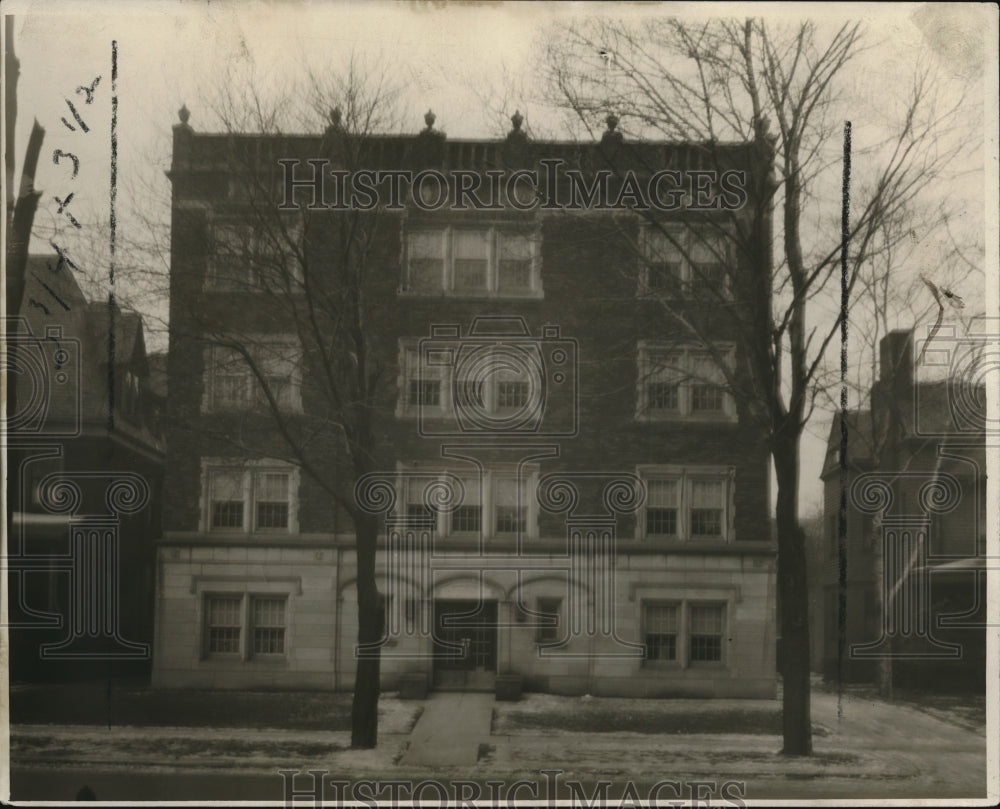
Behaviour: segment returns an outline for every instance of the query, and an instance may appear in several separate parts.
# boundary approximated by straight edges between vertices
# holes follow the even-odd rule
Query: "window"
[[[690,633],[690,647],[689,658],[692,663],[703,662],[720,662],[722,658],[722,648],[724,617],[724,605],[697,605],[692,604],[689,609]]]
[[[301,279],[301,263],[295,254],[303,249],[303,229],[300,222],[289,219],[274,220],[253,224],[223,221],[212,224],[212,246],[206,281],[206,289],[217,292],[254,291],[276,288],[296,290]]]
[[[210,493],[211,527],[215,529],[241,529],[244,524],[245,493],[244,488],[244,474],[239,471],[213,470],[210,474]]]
[[[443,230],[430,230],[428,231],[413,231],[408,234],[407,244],[409,268],[409,291],[416,293],[431,293],[441,289],[445,266],[445,247],[447,232]]]
[[[731,241],[725,234],[680,228],[668,225],[643,225],[640,230],[639,241],[640,253],[639,294],[666,295],[686,295],[692,298],[713,301],[730,297],[727,269],[732,264]]]
[[[209,531],[252,532],[291,532],[294,528],[294,493],[297,486],[298,472],[291,467],[279,467],[252,462],[248,465],[237,467],[212,464],[205,464],[205,477],[207,489],[207,526]]]
[[[677,642],[679,605],[675,604],[645,603],[643,607],[643,632],[645,648],[645,660],[653,660],[673,661],[677,659]]]
[[[418,348],[409,341],[400,341],[400,367],[402,372],[398,380],[399,399],[396,412],[398,417],[454,418],[457,410],[461,415],[481,423],[483,419],[503,425],[506,419],[518,419],[538,411],[543,384],[532,361],[512,361],[502,352],[475,358],[472,362],[460,362],[459,379],[454,372],[455,359],[437,361],[437,356],[427,356],[422,360]]]
[[[496,534],[507,533],[515,533],[519,534],[525,532],[527,513],[527,502],[524,482],[518,483],[517,478],[497,477],[494,482],[495,489],[495,530]]]
[[[721,537],[723,533],[722,519],[724,514],[725,494],[723,480],[691,480],[691,495],[690,528],[692,536]]]
[[[533,256],[531,239],[527,235],[500,231],[497,236],[499,249],[498,274],[498,290],[503,293],[519,293],[530,292],[533,286]]]
[[[255,486],[256,528],[261,530],[276,529],[287,529],[288,525],[289,495],[288,497],[289,474],[281,472],[257,472],[255,476]]]
[[[522,469],[520,481],[517,465],[484,469],[481,474],[426,469],[418,466],[401,468],[398,480],[398,514],[416,518],[432,518],[435,530],[442,536],[470,536],[490,538],[533,538],[537,532],[537,506],[532,495],[537,486],[537,466]],[[461,502],[447,509],[429,509],[424,503],[424,492],[428,487],[451,486],[457,477],[464,491]]]
[[[646,536],[677,536],[678,522],[679,480],[654,479],[647,482],[646,532]]]
[[[725,621],[727,605],[723,602],[705,602],[681,598],[675,601],[643,600],[641,607],[641,636],[645,650],[644,663],[668,663],[683,667],[724,662]]]
[[[258,597],[251,597],[253,630],[253,655],[270,654],[284,654],[285,646],[285,597]]]
[[[462,503],[451,511],[450,533],[454,534],[463,533],[479,533],[482,527],[482,502],[480,480],[466,477],[463,481],[465,492]]]
[[[406,291],[411,294],[453,293],[457,295],[530,297],[541,294],[538,241],[538,233],[507,227],[448,227],[414,229],[406,233]]]
[[[561,640],[560,621],[562,599],[558,597],[539,597],[537,601],[537,612],[536,621],[539,625],[536,634],[536,642],[550,644]]]
[[[450,365],[425,362],[421,362],[421,357],[416,345],[409,341],[400,341],[399,354],[400,375],[398,379],[399,397],[396,413],[398,417],[414,417],[419,414],[425,417],[439,417],[450,411],[452,398]]]
[[[241,615],[242,597],[207,597],[207,631],[208,637],[207,650],[209,654],[239,654],[242,623]]]
[[[639,468],[639,473],[647,487],[644,511],[637,522],[637,534],[640,539],[662,538],[680,540],[708,540],[729,541],[731,537],[730,517],[734,482],[729,470],[721,467],[685,467],[652,466]]]
[[[722,420],[735,421],[737,417],[733,399],[727,390],[725,373],[717,363],[724,360],[731,370],[735,364],[735,347],[717,344],[715,355],[695,347],[661,347],[642,341],[638,348],[637,418],[649,420]]]
[[[205,631],[204,646],[206,656],[234,657],[239,658],[284,656],[286,649],[286,594],[207,594],[204,598]],[[246,644],[243,635],[245,626],[250,627]]]
[[[295,342],[286,338],[249,339],[242,345],[249,358],[249,362],[242,351],[226,346],[214,346],[206,349],[203,412],[241,412],[253,409],[269,412],[271,405],[268,399],[269,394],[280,412],[301,412],[301,351]]]

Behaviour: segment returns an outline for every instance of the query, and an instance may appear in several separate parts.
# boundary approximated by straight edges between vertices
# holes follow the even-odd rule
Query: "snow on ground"
[[[854,695],[814,694],[812,718],[827,731],[814,737],[815,756],[789,759],[780,755],[781,739],[778,734],[593,732],[503,730],[502,718],[520,712],[538,717],[584,711],[653,712],[668,719],[672,712],[774,711],[775,702],[766,700],[642,700],[566,697],[531,694],[518,703],[495,703],[498,721],[480,746],[480,759],[472,766],[418,770],[398,764],[411,740],[408,734],[423,704],[384,697],[381,704],[380,743],[375,750],[349,750],[350,732],[230,728],[127,727],[16,725],[11,730],[11,760],[14,767],[40,767],[56,762],[61,766],[115,766],[135,772],[176,771],[185,768],[264,772],[279,769],[320,769],[354,778],[422,778],[432,774],[446,778],[538,778],[541,769],[562,770],[564,778],[654,781],[664,778],[815,779],[859,784],[858,795],[864,794],[866,786],[898,784],[901,794],[924,794],[923,784],[940,791],[931,794],[975,794],[985,782],[985,731],[974,732],[915,709]]]

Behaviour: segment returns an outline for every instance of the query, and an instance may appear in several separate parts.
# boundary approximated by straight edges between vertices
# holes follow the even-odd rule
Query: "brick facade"
[[[433,623],[439,606],[479,600],[489,606],[489,627],[471,633],[471,644],[485,644],[479,678],[438,671],[433,637],[426,633],[389,632],[382,654],[383,687],[396,688],[402,675],[424,673],[432,684],[489,688],[493,673],[518,673],[527,688],[564,693],[668,695],[773,696],[775,689],[774,646],[775,550],[768,531],[768,448],[737,399],[720,400],[687,418],[636,416],[646,392],[640,345],[692,347],[680,323],[636,293],[642,221],[624,212],[421,212],[412,205],[379,219],[370,245],[368,296],[373,361],[384,370],[373,416],[378,470],[396,484],[415,470],[458,474],[470,485],[465,497],[480,498],[477,529],[458,531],[455,514],[435,514],[432,528],[402,523],[399,539],[433,547],[430,572],[408,575],[400,592],[380,582],[392,615],[410,624]],[[229,487],[227,519],[245,526],[260,518],[259,470],[287,454],[269,413],[251,408],[212,413],[211,398],[236,389],[209,373],[209,342],[226,333],[286,334],[290,323],[271,297],[240,291],[221,294],[205,288],[212,265],[212,228],[247,216],[223,170],[226,138],[196,134],[184,123],[174,128],[169,435],[164,510],[165,538],[159,551],[155,680],[160,685],[352,688],[357,624],[352,520],[304,468],[295,472],[296,493],[279,505],[290,529],[282,533],[217,527],[223,495],[207,494],[214,459],[236,458],[235,436],[261,465],[217,483]],[[427,422],[408,398],[424,378],[408,376],[405,348],[436,335],[443,345],[468,345],[476,317],[481,327],[526,328],[529,334],[498,340],[540,359],[545,395],[538,429],[485,438],[456,424],[455,414]],[[491,247],[480,265],[493,274],[492,291],[427,293],[413,287],[415,230],[446,240],[448,273],[480,236]],[[429,165],[480,170],[517,144],[431,139],[430,126],[416,138],[369,138],[380,166]],[[675,499],[668,536],[647,536],[648,508],[608,510],[601,491],[613,478],[648,479],[652,469]],[[337,214],[320,210],[308,219],[307,256],[313,266],[335,266]],[[541,506],[530,487],[550,475],[569,475],[579,490],[579,503],[569,514]],[[515,296],[503,293],[500,264],[508,238],[529,260],[536,279]],[[740,340],[723,308],[695,302],[714,340],[731,350],[735,374],[744,366]],[[282,653],[253,654],[249,646],[265,643],[251,615],[284,598]],[[249,135],[236,145],[304,161],[321,153],[321,138],[288,138],[279,143]],[[614,567],[599,584],[571,548],[593,548],[613,542]],[[542,599],[558,599],[558,649],[544,648],[535,609]],[[655,661],[643,652],[657,603],[674,650]],[[309,446],[313,456],[326,458],[333,475],[353,475],[341,446],[321,436]],[[600,598],[612,628],[574,632],[571,605],[592,617]],[[589,147],[532,143],[533,155],[574,155],[580,166],[593,158]],[[527,462],[527,501],[506,507],[501,487],[515,484],[522,461]],[[307,378],[300,389],[302,424],[324,411]],[[379,577],[393,572],[393,521],[386,521]],[[737,145],[722,151],[727,164],[754,168],[749,147]],[[658,147],[673,162],[696,160],[697,149],[670,145]],[[568,377],[556,376],[556,352],[566,350]],[[727,272],[750,273],[747,263],[735,257]],[[671,223],[685,229],[695,219],[679,212]],[[524,520],[520,530],[500,527],[503,519]],[[457,325],[451,338],[433,329]],[[681,396],[714,395],[677,388]],[[485,470],[479,489],[477,463]]]

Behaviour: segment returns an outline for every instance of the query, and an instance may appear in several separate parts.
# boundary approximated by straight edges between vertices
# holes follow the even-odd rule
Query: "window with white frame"
[[[435,418],[454,417],[457,407],[471,417],[503,420],[537,410],[542,388],[540,376],[532,377],[533,364],[510,360],[509,352],[497,351],[495,355],[479,357],[461,367],[470,369],[471,379],[455,379],[455,364],[433,362],[421,357],[417,346],[412,340],[401,340],[399,350],[398,398],[396,412],[398,417],[414,417]]]
[[[520,480],[516,467],[483,470],[482,475],[465,473],[442,472],[440,480],[436,480],[433,472],[425,470],[419,475],[409,476],[403,471],[400,476],[399,508],[412,518],[433,518],[436,530],[443,536],[532,537],[536,535],[537,512],[530,494],[537,485],[538,468],[523,471]],[[447,510],[430,509],[425,503],[424,492],[426,488],[448,480],[456,476],[465,492],[460,503]]]
[[[206,593],[203,597],[203,649],[206,657],[245,659],[271,659],[283,657],[286,653],[287,594],[223,593]]]
[[[641,341],[638,347],[637,417],[646,420],[736,420],[735,403],[727,388],[726,375],[718,362],[725,362],[731,371],[735,365],[735,348],[730,345],[715,345],[713,353],[699,347],[665,346]]]
[[[708,300],[729,299],[730,292],[728,268],[732,266],[732,242],[728,235],[717,230],[684,228],[669,224],[645,224],[640,227],[639,240],[640,255],[639,270],[639,294],[671,296],[685,295],[692,298]]]
[[[645,649],[644,659],[646,663],[666,662],[685,667],[723,663],[725,659],[726,621],[726,603],[689,600],[668,601],[644,600],[642,604],[640,632]]]
[[[537,232],[506,226],[484,226],[454,226],[412,229],[406,233],[406,291],[411,294],[431,294],[448,292],[460,295],[529,297],[541,293],[539,237]]]
[[[298,472],[292,467],[267,464],[244,466],[233,466],[217,463],[204,465],[206,512],[205,521],[208,531],[248,533],[291,532],[295,529],[295,513]]]
[[[706,540],[729,541],[731,537],[731,520],[734,491],[734,481],[729,469],[720,467],[685,467],[652,466],[639,468],[646,487],[646,499],[637,523],[637,537],[643,539]]]
[[[238,412],[256,409],[268,412],[273,405],[280,412],[301,412],[301,351],[297,343],[287,337],[248,340],[242,347],[244,351],[228,346],[211,346],[205,350],[205,373],[203,412]]]
[[[239,222],[222,220],[212,224],[211,254],[207,266],[206,289],[217,292],[260,291],[271,289],[297,291],[302,278],[300,255],[304,249],[302,223],[287,217],[264,223]]]

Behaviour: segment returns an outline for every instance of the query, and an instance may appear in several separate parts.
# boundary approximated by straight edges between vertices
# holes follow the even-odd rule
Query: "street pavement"
[[[491,780],[545,782],[544,768],[560,772],[559,797],[568,798],[567,781],[579,781],[589,798],[599,780],[611,780],[610,800],[632,780],[643,797],[650,786],[667,778],[680,782],[736,780],[746,800],[791,799],[940,798],[986,799],[986,733],[905,706],[852,695],[813,693],[814,757],[782,758],[778,736],[722,733],[676,734],[570,732],[546,729],[491,735],[493,699],[489,694],[435,693],[423,704],[425,710],[410,733],[383,733],[376,750],[350,751],[348,732],[217,728],[111,728],[92,726],[21,725],[12,728],[12,799],[69,801],[85,783],[103,800],[281,800],[288,780],[279,770],[299,771],[292,784],[308,797],[311,777],[305,771],[322,770],[328,779],[361,783],[363,779],[476,784],[487,805]],[[390,794],[371,787],[367,791],[383,800]],[[428,792],[422,799],[441,800],[437,792]],[[533,798],[529,789],[520,799]]]

